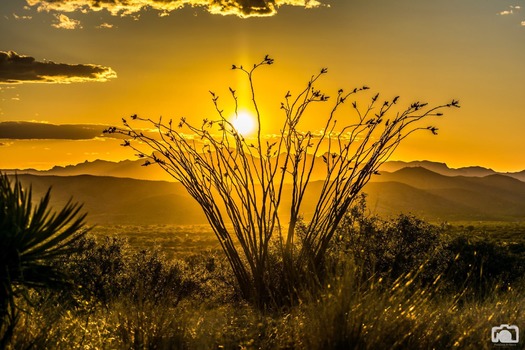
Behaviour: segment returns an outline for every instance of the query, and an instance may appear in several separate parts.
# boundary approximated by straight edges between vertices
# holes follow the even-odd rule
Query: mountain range
[[[62,166],[56,166],[48,170],[22,169],[6,169],[5,172],[10,173],[41,175],[52,175],[63,176],[86,175],[107,176],[159,181],[175,181],[158,166],[143,167],[144,160],[127,160],[116,162],[101,160],[90,161],[74,165]],[[385,172],[394,172],[401,169],[409,167],[421,167],[442,175],[451,176],[458,176],[481,177],[498,174],[512,177],[525,182],[525,171],[500,173],[488,168],[476,166],[457,168],[450,168],[444,163],[428,161],[413,161],[409,162],[399,161],[388,161],[381,166],[380,171]],[[319,180],[323,178],[324,174],[324,167],[323,162],[319,160],[314,168],[312,180]]]
[[[434,166],[450,173],[457,171],[468,171],[470,175],[445,175],[413,163],[401,168],[401,162],[390,162],[391,169],[400,168],[391,172],[383,170],[380,175],[374,176],[364,189],[369,210],[382,216],[393,216],[402,213],[411,213],[430,221],[438,222],[449,221],[525,221],[525,183],[512,176],[491,172],[487,175],[482,175],[491,169],[453,169],[434,163],[428,162],[428,166]],[[18,178],[27,186],[31,185],[36,198],[42,196],[48,188],[52,187],[52,204],[56,207],[63,206],[72,196],[75,201],[83,203],[90,223],[107,224],[200,224],[205,222],[205,218],[197,203],[189,195],[180,183],[174,182],[145,180],[94,175],[74,175],[74,171],[81,167],[54,169],[69,176],[24,174],[18,172]],[[321,187],[323,181],[312,181],[302,207],[304,216],[308,218],[315,209],[315,195]],[[91,172],[108,170],[106,162],[94,162],[99,167],[88,167]],[[115,163],[133,168],[134,163],[128,162]],[[286,213],[286,201],[283,201],[282,210]],[[145,171],[155,169],[148,166]]]

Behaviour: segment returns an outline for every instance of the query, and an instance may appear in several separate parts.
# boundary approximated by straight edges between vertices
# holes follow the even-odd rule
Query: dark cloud
[[[73,12],[79,10],[84,12],[106,10],[113,15],[127,15],[136,13],[147,7],[166,13],[180,9],[186,6],[199,7],[205,8],[209,12],[213,14],[230,15],[235,15],[244,18],[258,16],[270,16],[276,14],[278,8],[285,5],[302,7],[307,8],[313,8],[321,6],[321,2],[317,0],[26,0],[29,5],[37,7],[39,11]]]
[[[75,140],[85,140],[103,136],[102,131],[107,127],[100,125],[83,125],[79,124],[71,125],[59,125],[34,122],[24,122],[19,121],[15,122],[0,122],[0,139],[52,139]]]
[[[55,63],[50,61],[38,62],[33,57],[20,55],[12,51],[0,51],[0,84],[25,83],[66,83],[77,82],[100,81],[104,82],[111,78],[115,78],[116,74],[111,68],[90,64],[73,64]]]

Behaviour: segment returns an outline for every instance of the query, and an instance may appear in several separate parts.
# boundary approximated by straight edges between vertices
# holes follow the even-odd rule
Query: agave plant
[[[18,318],[17,298],[27,296],[25,292],[31,288],[52,288],[67,285],[67,277],[58,269],[57,260],[74,250],[72,243],[85,234],[85,214],[80,213],[81,205],[69,201],[59,212],[54,212],[49,208],[50,198],[50,189],[36,206],[32,202],[32,189],[24,190],[21,183],[16,177],[12,183],[6,174],[0,174],[0,349],[7,342]]]

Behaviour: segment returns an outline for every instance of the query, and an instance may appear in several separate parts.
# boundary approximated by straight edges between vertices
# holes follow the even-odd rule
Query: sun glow
[[[245,111],[241,111],[236,115],[232,116],[230,120],[233,126],[238,133],[244,136],[246,136],[254,132],[256,128],[257,124],[256,119],[251,113]]]

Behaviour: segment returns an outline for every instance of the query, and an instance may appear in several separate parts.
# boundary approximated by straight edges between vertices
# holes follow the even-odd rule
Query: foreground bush
[[[496,290],[504,290],[522,282],[525,278],[525,243],[508,242],[486,235],[474,234],[473,229],[468,232],[456,232],[445,225],[436,225],[428,223],[412,215],[402,214],[389,220],[373,215],[368,215],[364,195],[360,200],[349,211],[338,228],[337,235],[330,250],[331,266],[335,268],[350,257],[364,280],[374,276],[390,283],[411,271],[417,271],[417,281],[426,285],[431,284],[439,276],[441,288],[451,294],[459,293],[481,298],[487,297]]]
[[[395,280],[411,271],[415,271],[424,266],[418,273],[418,278],[423,282],[432,283],[436,276],[444,273],[455,255],[448,247],[448,237],[443,227],[430,224],[412,215],[401,214],[393,219],[386,220],[374,215],[368,215],[364,194],[347,213],[338,228],[336,237],[331,248],[331,254],[336,257],[335,262],[346,259],[340,257],[345,255],[351,257],[365,279],[374,276],[391,281]]]
[[[110,305],[114,302],[123,299],[136,304],[168,305],[173,308],[184,298],[215,300],[216,302],[223,303],[235,298],[235,283],[226,260],[215,252],[189,256],[182,260],[170,260],[156,247],[138,250],[131,247],[126,239],[115,237],[106,237],[98,238],[91,236],[85,236],[76,243],[77,252],[69,256],[64,265],[64,269],[75,281],[79,289],[64,291],[62,297],[66,296],[71,300],[86,300],[104,305]]]
[[[449,242],[447,249],[455,258],[449,265],[444,277],[454,287],[456,291],[468,289],[469,294],[481,298],[489,297],[494,290],[503,290],[512,289],[522,285],[525,280],[525,243],[508,244],[502,240],[492,238],[460,235],[455,237]]]

